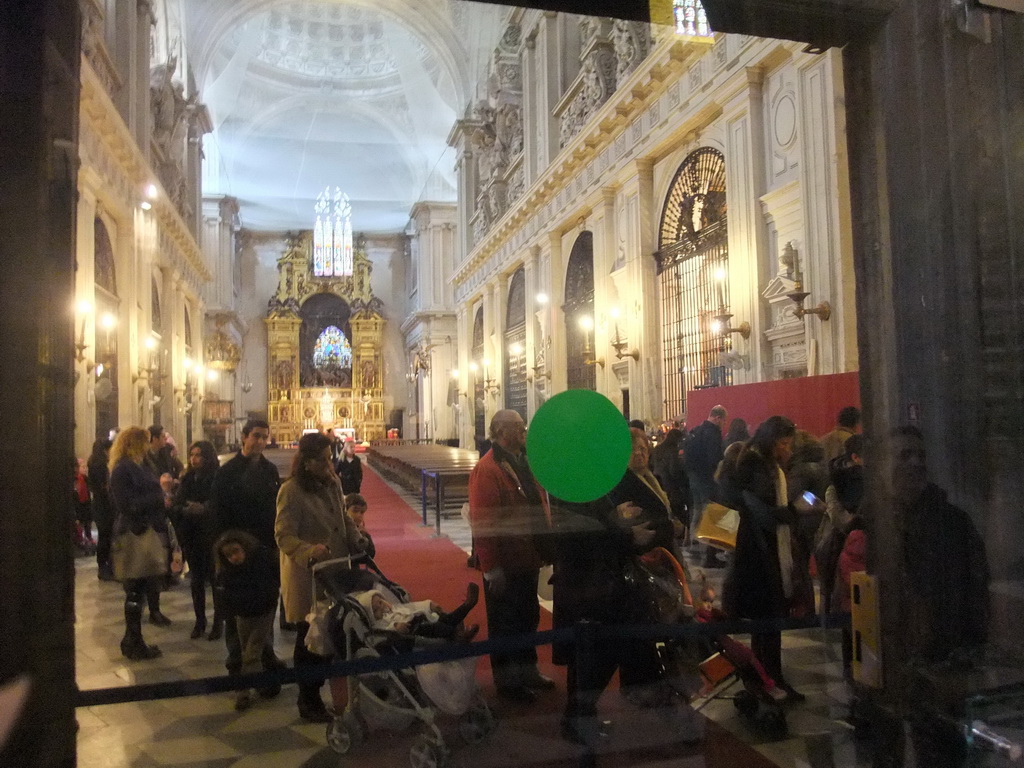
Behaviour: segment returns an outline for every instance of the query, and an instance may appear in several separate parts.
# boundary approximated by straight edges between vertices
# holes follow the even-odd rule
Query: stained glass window
[[[313,271],[315,276],[322,277],[347,276],[353,273],[351,207],[348,197],[336,186],[333,193],[328,186],[318,197],[314,209],[316,216],[313,246]]]
[[[325,328],[318,338],[314,346],[313,355],[314,366],[319,370],[344,368],[350,368],[352,363],[352,352],[350,343],[341,330],[337,327],[332,325]]]
[[[677,33],[690,36],[711,37],[713,33],[708,23],[706,13],[699,0],[674,0],[674,14]]]

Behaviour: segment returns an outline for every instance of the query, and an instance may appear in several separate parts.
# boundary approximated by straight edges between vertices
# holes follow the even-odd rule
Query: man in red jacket
[[[540,568],[545,560],[538,548],[548,530],[549,510],[545,493],[533,477],[523,453],[526,441],[526,425],[520,414],[513,410],[502,410],[495,414],[490,425],[491,450],[482,457],[472,472],[469,482],[470,518],[479,565],[484,575],[484,591],[489,639],[537,632],[540,615],[537,584]],[[538,672],[536,648],[491,653],[493,677],[499,697],[527,704],[536,700],[537,690],[554,688],[554,682]]]

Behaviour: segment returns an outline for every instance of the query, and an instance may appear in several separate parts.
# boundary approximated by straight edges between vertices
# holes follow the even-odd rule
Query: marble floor
[[[294,689],[286,687],[281,695],[242,713],[235,712],[231,693],[79,708],[78,765],[82,768],[148,768],[156,766],[199,766],[203,768],[317,768],[321,766],[408,766],[409,737],[375,733],[358,753],[343,758],[327,747],[324,725],[307,724],[297,717]],[[127,662],[119,653],[118,642],[123,630],[121,586],[97,580],[94,560],[80,557],[76,562],[76,648],[78,683],[81,690],[214,676],[223,673],[224,643],[189,639],[193,614],[187,582],[162,593],[162,610],[175,621],[169,628],[143,624],[147,641],[159,644],[164,656],[150,662]],[[825,768],[868,765],[844,720],[847,694],[837,659],[836,636],[813,630],[785,634],[784,656],[791,682],[808,696],[807,702],[788,709],[789,739],[769,743],[750,730],[738,716],[730,700],[715,700],[702,710],[705,716],[776,765],[797,768]],[[484,744],[455,751],[452,766],[574,765],[580,752],[557,737],[557,705],[540,712],[500,705],[496,703],[499,725]],[[598,765],[675,766],[707,767],[732,764],[699,749],[685,756],[644,750],[620,753],[616,760],[599,758]],[[606,693],[601,707],[611,709],[617,726],[611,742],[623,748],[643,745],[651,729],[621,705],[619,696]],[[470,539],[466,524],[455,511],[442,521],[442,534],[467,551]],[[274,629],[278,656],[290,660],[293,635]],[[418,499],[397,489],[417,512]]]

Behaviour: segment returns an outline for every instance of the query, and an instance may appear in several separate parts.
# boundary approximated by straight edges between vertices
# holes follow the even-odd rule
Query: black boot
[[[143,609],[141,603],[135,601],[130,598],[126,598],[124,609],[125,614],[126,630],[120,645],[121,653],[130,660],[144,660],[156,658],[162,654],[157,645],[150,646],[145,643],[142,635],[141,622]]]

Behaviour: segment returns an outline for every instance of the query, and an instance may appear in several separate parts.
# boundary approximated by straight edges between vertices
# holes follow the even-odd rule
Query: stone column
[[[0,287],[0,388],[5,404],[0,414],[0,466],[0,581],[5,591],[0,603],[0,681],[25,675],[31,683],[28,699],[5,747],[0,752],[0,765],[22,768],[74,768],[75,760],[74,566],[69,542],[68,505],[69,469],[73,453],[73,318],[76,194],[80,61],[80,12],[77,0],[0,3],[0,72],[4,72],[0,106],[0,165],[5,171],[0,191],[0,263],[4,264]]]
[[[537,285],[537,259],[535,251],[531,249],[524,259],[525,307],[525,350],[526,370],[528,382],[527,389],[527,414],[532,416],[536,409],[536,384],[533,368],[535,364],[538,339],[535,320]]]
[[[764,327],[761,311],[759,277],[762,273],[761,265],[768,253],[765,243],[765,225],[759,201],[765,190],[765,170],[763,88],[763,70],[748,67],[742,87],[724,109],[726,131],[725,144],[726,186],[729,202],[728,227],[730,309],[736,324],[745,320],[751,325],[750,341],[745,341],[737,334],[733,334],[733,350],[750,355],[749,370],[734,370],[734,384],[753,379],[762,368],[762,351],[760,341]]]
[[[137,0],[136,32],[134,42],[135,46],[130,79],[126,89],[131,93],[133,121],[129,126],[138,146],[146,159],[150,161],[150,148],[152,132],[152,118],[150,110],[150,66],[151,62],[150,37],[153,20],[152,9],[152,0]]]
[[[483,308],[484,334],[483,357],[480,374],[484,377],[485,386],[489,383],[499,382],[501,378],[499,367],[501,362],[495,353],[494,338],[497,332],[495,323],[496,313],[495,306],[498,300],[498,279],[493,279],[486,284],[483,296]],[[490,392],[485,391],[484,399],[485,421],[485,428],[489,425],[490,419],[496,409],[494,405],[495,399]]]
[[[95,191],[90,185],[81,183],[81,173],[77,221],[74,315],[76,351],[82,346],[80,354],[84,360],[75,362],[74,419],[75,432],[74,439],[75,456],[88,457],[95,434],[96,424],[94,390],[95,378],[97,308],[95,304],[95,221],[97,213],[97,200]]]
[[[528,190],[540,173],[535,164],[538,148],[536,126],[541,118],[537,106],[543,82],[537,79],[537,50],[536,46],[537,30],[535,29],[525,38],[522,65],[523,154],[523,163],[525,186]]]
[[[629,307],[622,307],[631,320],[627,324],[630,346],[640,351],[640,360],[631,364],[630,377],[631,412],[656,421],[676,414],[665,414],[662,361],[656,265],[652,255],[656,249],[658,220],[658,211],[653,192],[653,162],[644,158],[635,163],[635,193],[626,192],[628,226],[633,235],[626,243],[625,285],[635,287],[635,295],[629,297]]]
[[[562,234],[556,231],[548,234],[549,265],[550,273],[549,278],[551,311],[549,315],[551,323],[550,330],[552,344],[547,365],[552,377],[549,383],[549,393],[553,394],[564,391],[567,387],[567,351],[564,307],[565,297],[564,292],[566,263],[562,247]]]
[[[527,123],[528,129],[535,132],[534,170],[539,176],[559,151],[558,127],[553,112],[561,97],[560,64],[561,49],[559,35],[558,14],[550,11],[545,11],[542,16],[537,37],[537,57],[538,67],[536,73],[538,88],[536,93],[537,113],[538,118],[535,123]]]

